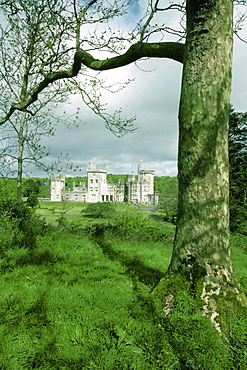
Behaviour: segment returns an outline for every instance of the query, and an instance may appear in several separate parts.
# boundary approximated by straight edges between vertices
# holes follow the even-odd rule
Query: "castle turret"
[[[88,197],[87,201],[90,202],[97,202],[106,201],[110,200],[107,191],[107,170],[106,165],[103,165],[102,168],[97,168],[96,165],[90,162],[88,165],[87,173],[88,181]]]
[[[61,201],[62,199],[62,192],[65,188],[65,175],[61,175],[58,177],[52,177],[51,180],[51,198],[50,196],[51,201]]]

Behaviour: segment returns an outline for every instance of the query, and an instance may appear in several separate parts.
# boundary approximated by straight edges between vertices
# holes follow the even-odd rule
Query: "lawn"
[[[161,302],[149,294],[167,269],[171,255],[174,226],[161,223],[138,212],[116,213],[115,219],[105,220],[81,220],[76,227],[66,215],[56,228],[53,224],[42,227],[42,232],[37,233],[35,247],[10,248],[5,250],[0,261],[1,275],[0,315],[1,319],[0,334],[0,370],[38,369],[43,370],[78,370],[84,369],[111,370],[202,369],[209,370],[246,369],[247,322],[245,317],[232,325],[232,337],[228,345],[223,341],[207,319],[191,309],[193,305],[191,297],[184,296],[180,298],[172,318],[168,318],[163,315]],[[245,239],[241,236],[234,236],[232,240],[233,246],[233,257],[237,275],[247,293],[246,274],[247,260]],[[73,204],[74,208],[80,215],[81,207]],[[165,224],[166,234],[161,230]]]

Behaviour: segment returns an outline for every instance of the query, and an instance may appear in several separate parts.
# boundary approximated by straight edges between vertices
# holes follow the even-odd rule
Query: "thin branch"
[[[247,40],[244,39],[240,37],[240,36],[237,31],[234,31],[234,33],[240,41],[241,41],[247,44]]]
[[[146,30],[154,16],[155,12],[156,14],[158,4],[159,2],[159,0],[156,0],[154,7],[151,6],[151,10],[150,14],[142,28],[141,32],[140,33],[140,38],[139,42],[142,42],[144,38],[144,34]]]

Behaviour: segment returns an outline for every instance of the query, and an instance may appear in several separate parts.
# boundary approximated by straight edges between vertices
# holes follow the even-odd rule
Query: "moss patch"
[[[230,334],[232,321],[233,323],[244,317],[246,317],[247,313],[247,300],[246,295],[242,293],[236,294],[238,293],[229,290],[224,293],[226,294],[221,294],[215,297],[216,304],[219,315],[217,318],[217,322],[219,322],[222,331],[228,338]]]

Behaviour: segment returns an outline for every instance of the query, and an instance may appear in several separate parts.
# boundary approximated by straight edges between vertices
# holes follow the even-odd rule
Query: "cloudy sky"
[[[130,173],[132,170],[136,171],[137,165],[141,162],[144,169],[154,169],[157,176],[176,176],[177,172],[178,109],[182,69],[182,65],[174,61],[163,59],[153,59],[138,62],[137,66],[133,65],[123,67],[117,70],[102,72],[102,76],[111,82],[132,78],[135,80],[124,90],[114,94],[105,94],[104,98],[108,101],[109,112],[122,107],[124,116],[131,117],[135,115],[136,119],[137,130],[120,138],[115,137],[110,131],[106,129],[103,121],[89,110],[80,100],[77,96],[72,97],[72,107],[80,106],[82,119],[88,123],[77,128],[67,128],[63,125],[58,126],[55,137],[45,142],[52,148],[51,159],[61,152],[68,153],[72,162],[82,170],[72,174],[85,176],[87,163],[91,161],[96,162],[98,167],[106,163],[109,173],[120,174]],[[236,37],[234,48],[233,80],[231,101],[236,111],[247,111],[247,75],[246,71],[247,61],[247,44],[242,43]],[[247,39],[247,28],[240,34]]]

